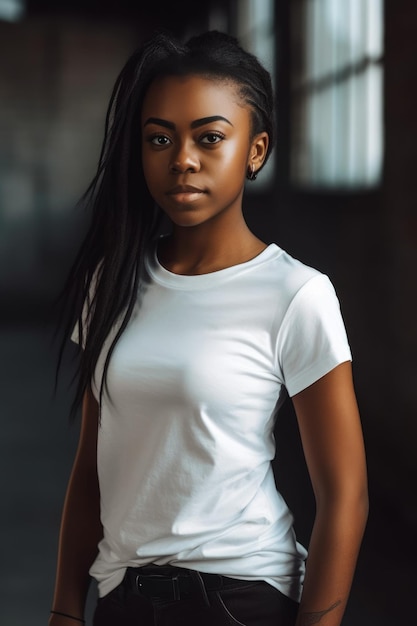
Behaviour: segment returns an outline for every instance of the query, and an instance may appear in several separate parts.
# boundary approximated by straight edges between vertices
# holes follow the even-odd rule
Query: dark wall
[[[28,2],[24,19],[15,23],[0,21],[0,290],[1,298],[0,319],[26,322],[47,317],[52,295],[58,291],[70,259],[78,242],[84,218],[73,207],[94,174],[103,133],[105,111],[114,80],[128,56],[155,28],[165,28],[182,37],[207,27],[207,3],[182,2],[179,8],[166,1],[156,0],[146,6],[135,2],[87,2]]]

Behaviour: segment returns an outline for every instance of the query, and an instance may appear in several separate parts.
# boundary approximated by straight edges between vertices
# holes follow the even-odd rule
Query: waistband
[[[254,581],[240,580],[217,574],[211,574],[189,569],[172,566],[151,566],[135,568],[128,568],[122,584],[135,594],[140,594],[152,599],[169,600],[180,600],[181,598],[202,595],[208,605],[209,604],[207,593],[211,591],[217,591],[224,589],[251,585]]]

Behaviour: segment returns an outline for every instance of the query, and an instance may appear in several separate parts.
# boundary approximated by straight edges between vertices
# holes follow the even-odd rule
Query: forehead
[[[142,108],[142,122],[149,117],[156,117],[176,122],[174,118],[191,121],[195,119],[217,115],[221,115],[228,118],[232,117],[240,121],[244,118],[249,119],[249,109],[239,94],[237,85],[231,80],[193,75],[188,76],[167,76],[156,79],[150,86],[145,96]]]

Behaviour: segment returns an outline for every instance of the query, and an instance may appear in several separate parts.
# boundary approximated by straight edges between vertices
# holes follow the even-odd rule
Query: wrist
[[[85,624],[85,619],[82,617],[80,617],[56,610],[52,610],[50,611],[51,617],[57,616],[55,617],[63,618],[74,624]]]

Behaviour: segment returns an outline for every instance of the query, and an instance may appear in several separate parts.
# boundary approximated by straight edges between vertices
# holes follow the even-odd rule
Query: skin
[[[142,108],[142,153],[144,172],[150,193],[172,221],[172,235],[164,239],[158,251],[159,260],[170,271],[181,274],[195,275],[219,270],[251,259],[267,247],[248,228],[242,215],[242,199],[247,169],[253,164],[257,171],[262,165],[268,146],[268,134],[251,135],[251,111],[240,98],[233,83],[192,76],[182,77],[167,77],[156,81],[150,86]],[[296,626],[340,626],[349,593],[361,541],[367,517],[368,505],[365,457],[359,413],[355,396],[350,363],[343,363],[293,398],[304,451],[316,499],[316,516],[310,543],[303,593]],[[66,496],[61,531],[55,594],[53,608],[77,617],[83,616],[88,583],[88,570],[95,557],[102,530],[99,520],[99,491],[96,469],[96,453],[98,418],[97,403],[89,389],[84,399],[80,442]],[[75,622],[59,616],[51,616],[48,626],[73,626]]]
[[[96,454],[99,408],[90,389],[85,394],[82,410],[82,419],[78,446],[68,486],[63,510],[59,543],[57,571],[52,607],[59,611],[78,618],[84,614],[86,598],[90,581],[88,571],[97,554],[97,546],[104,533],[100,521],[100,497],[97,473]],[[59,615],[50,615],[49,626],[74,626],[75,621]]]
[[[296,626],[308,626],[315,623],[324,626],[339,626],[345,609],[368,513],[367,479],[364,448],[360,420],[352,378],[351,364],[347,362],[340,365],[293,398],[305,456],[316,500],[316,517],[310,541],[302,599]]]

